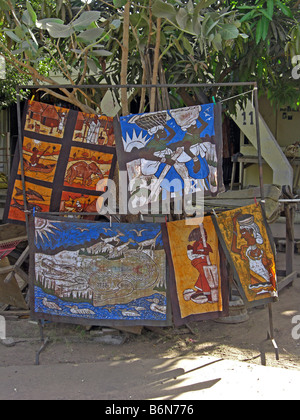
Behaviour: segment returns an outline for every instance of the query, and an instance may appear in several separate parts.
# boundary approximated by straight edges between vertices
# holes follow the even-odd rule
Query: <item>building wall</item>
[[[278,109],[274,109],[270,104],[266,96],[259,99],[259,109],[260,113],[266,122],[270,130],[276,139],[283,151],[284,151],[286,147],[300,140],[300,107],[295,106],[295,108],[285,107]],[[255,185],[259,185],[258,165],[253,165],[244,170],[244,186]],[[250,144],[246,144],[243,135],[241,135],[241,146],[240,151],[245,155],[257,155],[256,149]],[[271,184],[273,180],[273,170],[267,165],[263,165],[263,176],[265,184]]]

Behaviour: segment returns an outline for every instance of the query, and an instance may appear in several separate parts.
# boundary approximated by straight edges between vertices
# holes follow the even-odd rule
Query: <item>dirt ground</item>
[[[40,364],[47,365],[62,363],[70,363],[75,364],[105,361],[114,361],[161,358],[209,356],[239,361],[245,361],[256,364],[261,365],[260,345],[267,337],[267,332],[269,328],[269,314],[268,307],[262,307],[248,310],[249,320],[239,324],[226,324],[213,321],[207,321],[190,323],[188,327],[175,328],[171,327],[152,330],[144,327],[139,335],[105,328],[95,327],[89,330],[81,326],[47,323],[44,328],[45,337],[49,337],[49,342],[40,355]],[[290,287],[284,288],[280,293],[279,302],[272,304],[275,339],[279,349],[279,361],[276,360],[274,349],[270,340],[265,342],[266,360],[266,365],[288,369],[300,370],[300,339],[293,338],[292,333],[294,327],[296,333],[300,332],[296,325],[292,323],[293,316],[300,315],[300,278]],[[7,336],[13,338],[14,344],[11,348],[0,343],[0,366],[6,367],[11,366],[30,365],[35,363],[36,352],[41,348],[39,326],[27,318],[10,317],[7,310],[6,322]],[[285,253],[278,253],[278,267],[284,264]],[[296,255],[295,268],[299,270],[300,264],[300,255]]]

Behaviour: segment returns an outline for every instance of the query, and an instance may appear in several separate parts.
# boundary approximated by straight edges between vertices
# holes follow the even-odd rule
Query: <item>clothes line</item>
[[[252,93],[253,96],[255,90],[257,90],[257,87],[254,87],[254,89],[248,91],[228,98],[220,101],[222,103],[228,101],[232,99],[234,99],[241,96],[245,95],[249,93]],[[253,99],[252,102],[253,104]]]
[[[187,84],[183,83],[179,84],[140,84],[114,85],[110,84],[82,85],[63,84],[51,85],[21,85],[17,86],[17,91],[23,89],[38,89],[42,88],[49,89],[112,89],[129,88],[127,89],[136,88],[171,88],[194,87],[209,87],[213,88],[218,87],[223,87],[246,86],[252,86],[257,87],[257,82],[234,82],[230,83],[193,83]]]

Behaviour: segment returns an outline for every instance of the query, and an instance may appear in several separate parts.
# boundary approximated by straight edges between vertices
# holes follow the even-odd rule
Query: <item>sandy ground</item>
[[[89,331],[85,327],[66,324],[57,324],[47,323],[44,328],[44,334],[51,339],[40,355],[40,365],[91,363],[105,361],[114,361],[162,358],[209,356],[261,365],[260,345],[267,337],[269,326],[269,314],[267,306],[248,310],[249,320],[239,324],[225,324],[212,321],[206,321],[188,324],[190,328],[185,327],[177,328],[158,328],[153,331],[144,327],[140,335],[95,327]],[[300,337],[300,316],[298,321],[299,329],[293,322],[293,317],[300,314],[300,278],[290,287],[284,288],[280,293],[279,302],[272,304],[275,338],[279,351],[279,361],[276,360],[274,349],[270,340],[265,343],[266,359],[267,366],[296,370],[300,370],[300,339],[293,338],[292,333],[293,329]],[[7,317],[7,337],[12,337],[15,343],[11,348],[0,344],[0,367],[31,365],[35,363],[36,352],[41,348],[39,326],[28,318],[11,318]],[[285,254],[278,253],[278,267],[284,268]],[[300,262],[300,255],[296,255],[295,267],[299,272]]]

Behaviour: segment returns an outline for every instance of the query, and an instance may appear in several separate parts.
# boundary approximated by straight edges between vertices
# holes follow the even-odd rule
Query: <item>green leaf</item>
[[[165,3],[161,0],[156,0],[152,7],[152,12],[154,16],[167,19],[172,20],[176,17],[176,11],[174,7],[170,4]]]
[[[87,62],[88,67],[92,73],[96,73],[98,72],[98,68],[94,60],[90,58],[89,59],[88,57]]]
[[[115,7],[120,8],[126,5],[127,1],[128,0],[113,0],[113,3]]]
[[[80,33],[77,38],[78,38],[78,40],[82,41],[85,43],[90,43],[94,42],[98,39],[103,35],[104,29],[100,28],[92,28],[94,29],[89,29],[85,31]]]
[[[258,44],[262,38],[263,27],[263,23],[262,19],[260,19],[257,24],[256,29],[256,44]]]
[[[214,3],[216,3],[216,0],[200,0],[200,1],[195,8],[196,13],[199,13],[201,9],[207,8],[213,4]]]
[[[289,7],[288,7],[279,0],[275,0],[276,2],[276,4],[279,8],[284,14],[285,15],[288,17],[293,18],[293,15]]]
[[[186,8],[187,6],[187,11],[189,14],[193,14],[194,12],[194,8],[193,1],[191,0],[189,0],[187,5]]]
[[[216,51],[218,51],[222,50],[222,37],[220,33],[217,33],[214,38],[212,42],[212,44]]]
[[[23,29],[22,28],[23,24],[22,26],[17,26],[14,31],[14,32],[20,39],[24,39],[25,37],[25,33]]]
[[[78,19],[70,23],[70,26],[75,29],[73,30],[80,31],[86,29],[91,24],[99,19],[101,14],[97,11],[86,11],[81,14]]]
[[[33,23],[34,24],[35,24],[37,20],[37,16],[30,2],[27,0],[26,3],[26,7],[31,19]]]
[[[114,19],[110,24],[110,28],[115,29],[119,29],[119,28],[121,25],[121,21],[118,19]]]
[[[63,4],[63,0],[57,0],[56,3],[56,15],[58,15],[62,8]]]
[[[272,17],[270,18],[272,19],[274,12],[274,0],[267,0],[267,7],[268,15]]]
[[[233,24],[223,24],[221,29],[220,34],[224,41],[225,40],[229,40],[237,38],[239,36],[239,32],[235,25]]]
[[[44,18],[46,19],[38,20],[36,23],[36,27],[39,29],[47,29],[47,24],[55,23],[64,25],[64,21],[60,19],[56,18]]]
[[[189,54],[192,54],[193,52],[193,47],[187,38],[183,36],[182,39],[183,46]]]
[[[32,20],[30,15],[28,11],[29,10],[25,10],[22,16],[22,19],[21,19],[23,23],[27,26],[33,27],[35,24]]]
[[[187,21],[189,17],[187,11],[186,12],[185,8],[180,8],[176,15],[176,20],[178,24],[181,29],[185,29],[187,22]]]
[[[240,10],[247,10],[251,9],[252,11],[253,7],[254,6],[249,6],[244,5],[240,6],[237,6],[237,9]]]
[[[218,20],[214,21],[211,20],[213,19],[210,19],[208,28],[206,30],[206,35],[208,35],[215,26],[219,23]]]
[[[21,40],[13,31],[9,30],[5,30],[4,32],[5,32],[7,36],[16,42],[21,42]]]
[[[257,12],[257,10],[255,9],[253,9],[241,18],[240,21],[242,24],[245,21],[251,20],[255,15]]]
[[[266,40],[268,34],[269,24],[269,20],[263,16],[262,19],[262,39],[265,40]]]
[[[269,20],[271,21],[272,19],[272,15],[271,17],[266,9],[260,9],[262,13],[264,16],[265,17]]]
[[[47,23],[46,26],[47,31],[48,31],[50,36],[54,38],[65,38],[69,37],[75,32],[73,28],[69,25],[64,25],[53,22],[51,23]]]
[[[104,57],[111,56],[112,54],[111,52],[106,50],[100,49],[96,50],[92,50],[91,53],[91,54],[96,56],[99,57]]]
[[[173,41],[175,45],[177,48],[177,49],[182,56],[184,54],[184,52],[180,44],[177,39],[173,39],[175,40]]]
[[[200,17],[198,17],[198,18],[194,16],[193,19],[193,33],[197,35],[200,35],[201,33],[201,22],[202,18]]]
[[[3,10],[10,10],[10,8],[6,0],[0,0],[0,9]]]

